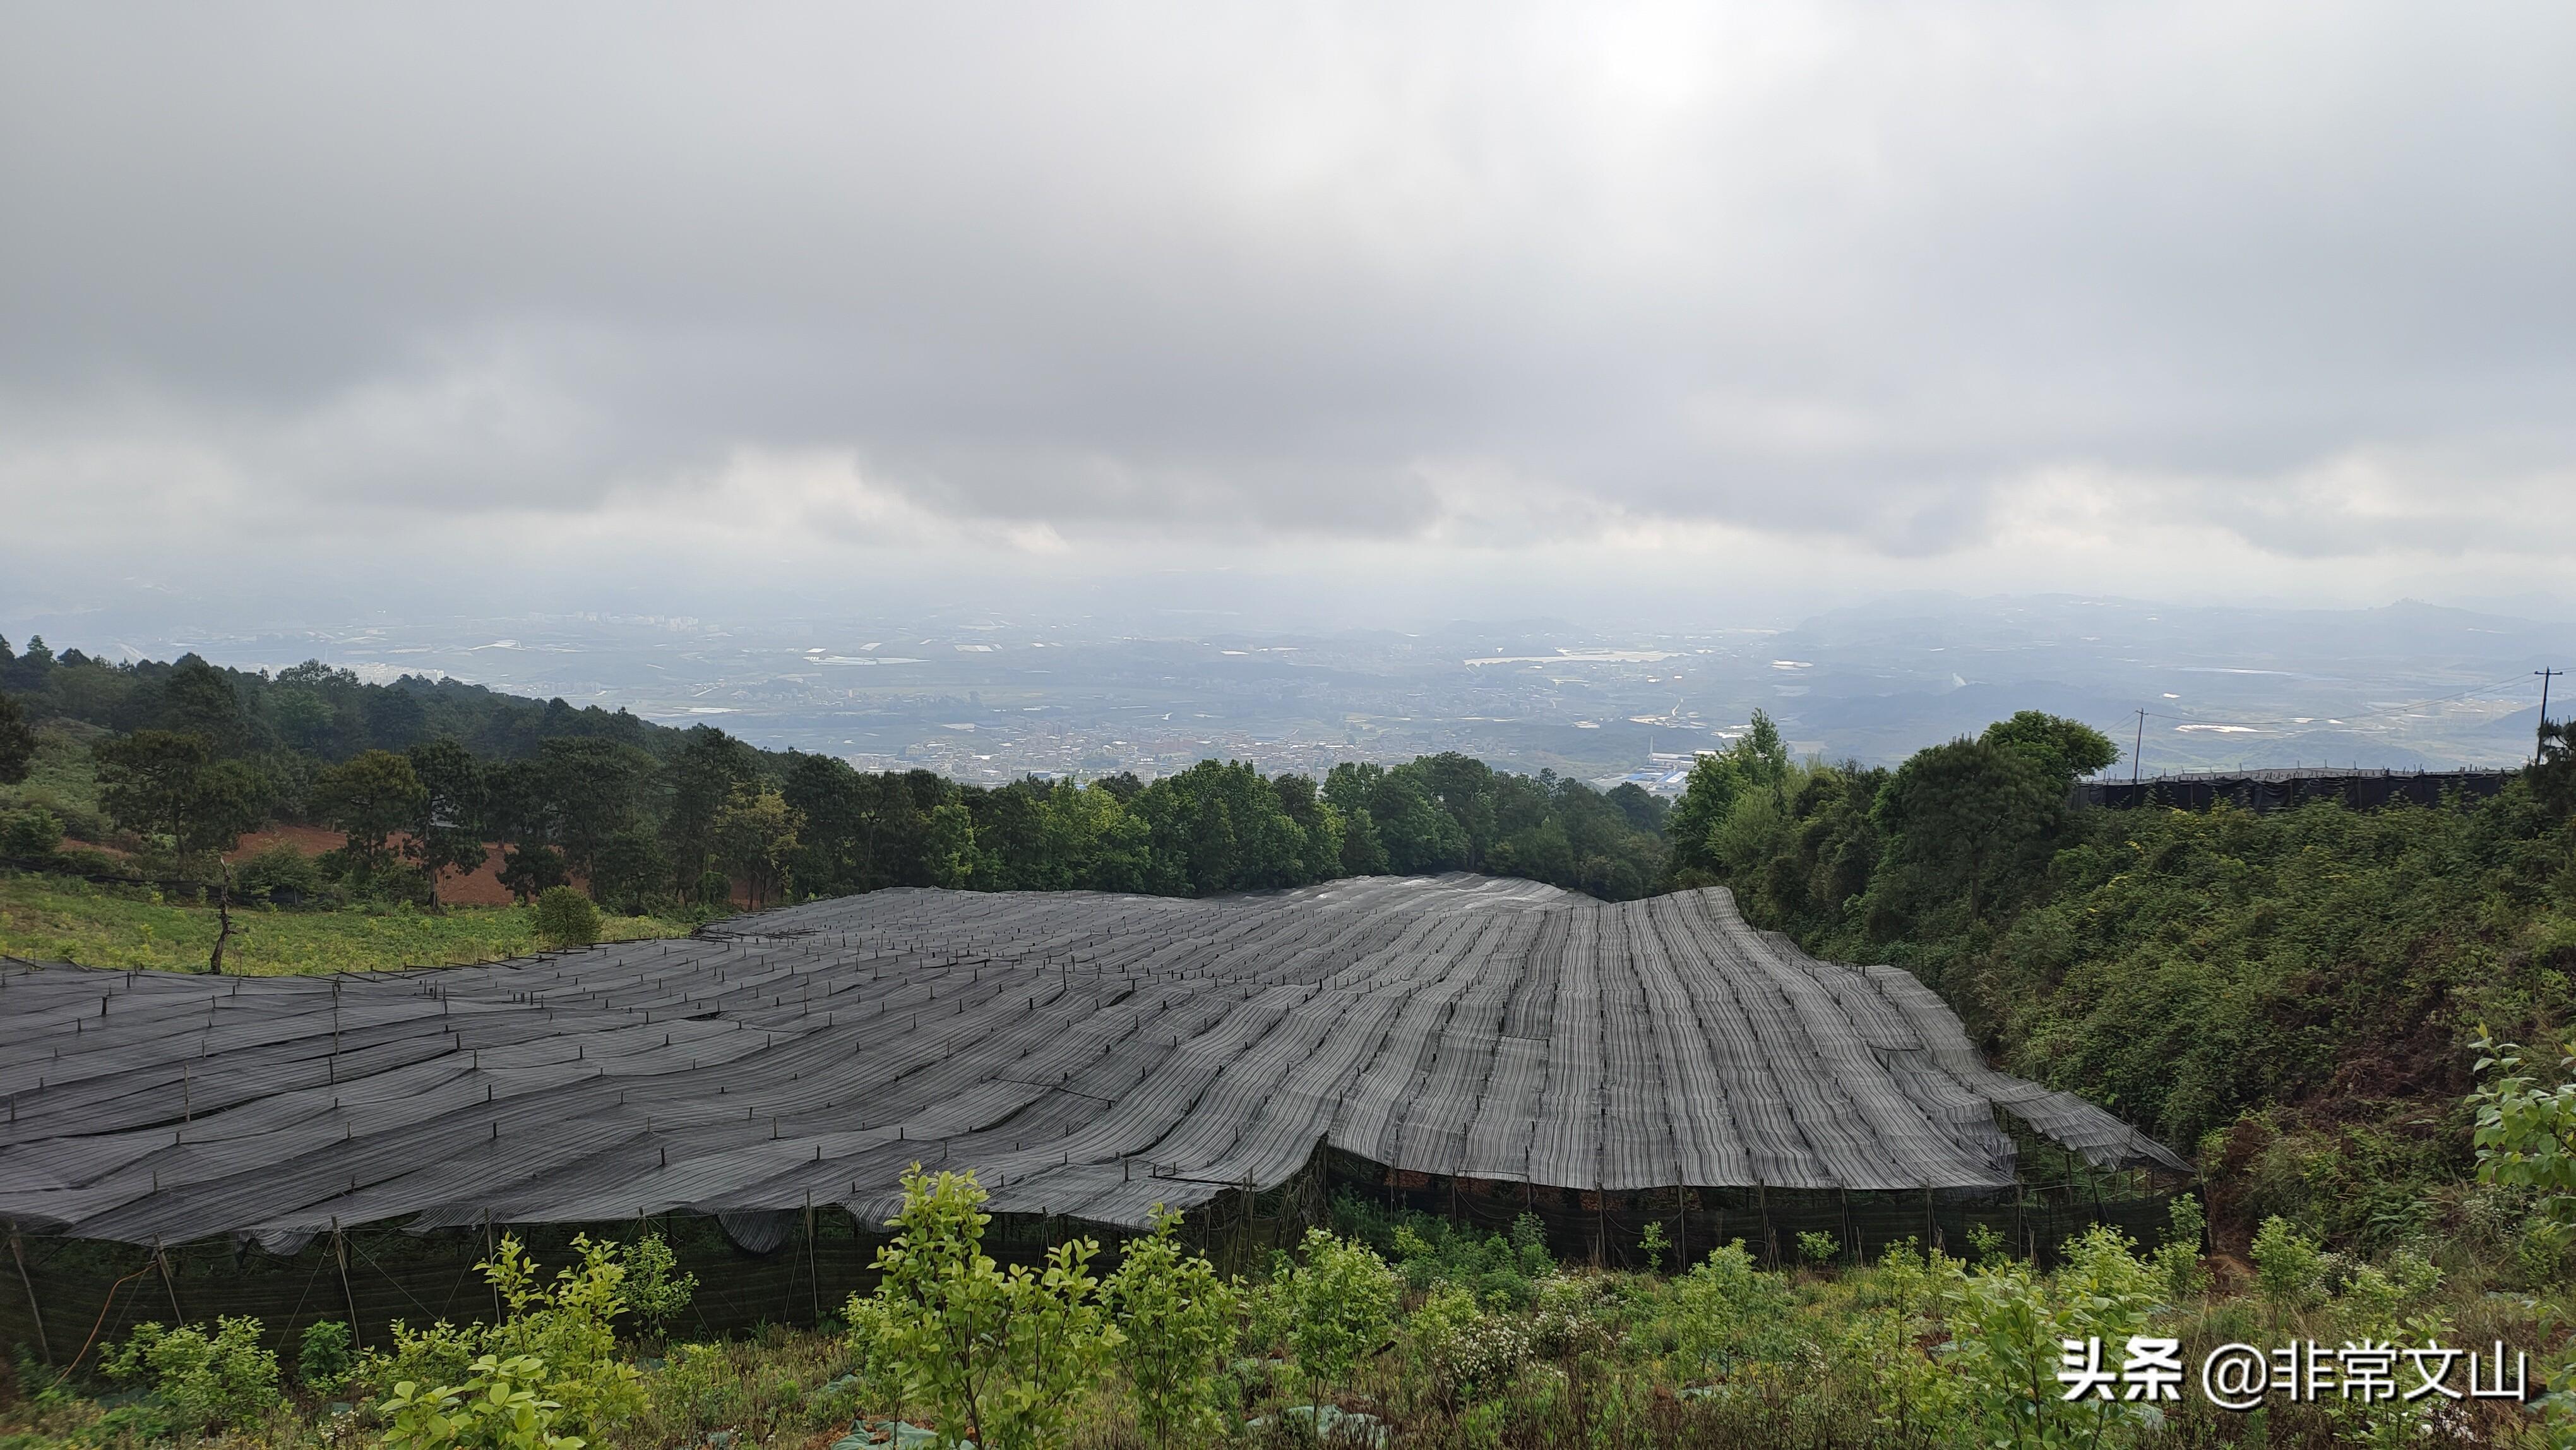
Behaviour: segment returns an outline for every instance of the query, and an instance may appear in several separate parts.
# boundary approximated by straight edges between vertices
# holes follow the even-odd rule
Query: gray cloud
[[[1894,567],[1993,569],[2088,549],[2181,569],[2215,536],[2247,559],[2343,560],[2498,551],[2563,562],[2563,533],[2489,528],[2534,510],[2562,527],[2576,443],[2563,415],[2576,375],[2576,19],[2560,6],[2208,6],[1632,7],[859,7],[19,8],[0,27],[0,485],[16,513],[68,538],[164,510],[241,522],[257,549],[397,515],[590,519],[600,540],[689,542],[713,510],[776,520],[806,543],[1087,555],[1151,533],[1256,548],[1383,540],[1423,557],[1573,544],[1726,554],[1771,539]]]

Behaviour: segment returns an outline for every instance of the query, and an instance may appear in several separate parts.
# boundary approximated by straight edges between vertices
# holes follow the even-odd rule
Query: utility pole
[[[2141,706],[2137,711],[2136,737],[2133,746],[2132,760],[2133,766],[2133,787],[2139,783],[2140,755],[2142,751],[2143,735],[2143,723],[2147,712]]]
[[[2543,684],[2533,763],[2535,767],[2539,764],[2541,756],[2545,749],[2547,718],[2547,705],[2550,683],[2553,678],[2564,673],[2552,667],[2532,672],[2543,680]]]

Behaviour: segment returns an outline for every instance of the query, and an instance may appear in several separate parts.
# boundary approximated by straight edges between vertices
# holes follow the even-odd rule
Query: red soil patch
[[[515,898],[497,879],[502,856],[499,844],[487,843],[487,859],[476,871],[461,876],[451,871],[441,871],[437,892],[441,902],[454,905],[494,906],[513,904]],[[309,856],[341,848],[347,842],[344,833],[309,825],[273,824],[242,838],[238,847],[225,858],[236,863],[249,856],[281,844],[290,844]]]

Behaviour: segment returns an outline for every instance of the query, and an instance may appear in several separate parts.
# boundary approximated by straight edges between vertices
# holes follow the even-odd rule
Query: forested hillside
[[[473,871],[497,844],[503,884],[526,895],[575,879],[603,903],[633,912],[748,897],[757,902],[915,884],[999,890],[1085,888],[1191,895],[1303,884],[1347,874],[1471,870],[1529,877],[1619,900],[1648,893],[1663,874],[1662,804],[1631,785],[1603,794],[1579,782],[1506,774],[1459,755],[1337,767],[1322,781],[1213,761],[1149,783],[1124,775],[1084,783],[1030,779],[987,790],[924,771],[865,774],[832,757],[760,751],[709,726],[671,730],[620,712],[511,698],[476,686],[414,678],[376,686],[314,662],[272,675],[217,668],[192,655],[170,664],[113,665],[71,650],[57,657],[37,639],[20,655],[0,640],[0,680],[34,737],[23,775],[0,796],[0,853],[26,862],[57,855],[61,838],[124,850],[150,871],[202,875],[234,839],[267,819],[313,823],[347,833],[348,845],[307,870],[293,861],[254,862],[245,885],[424,898],[440,872]]]
[[[2526,1206],[2510,1195],[2470,1188],[2469,1091],[2481,1022],[2505,1039],[2546,1042],[2576,1022],[2576,762],[2556,726],[2542,766],[2483,803],[2363,812],[2323,803],[2277,814],[2070,808],[2066,784],[2115,758],[2112,744],[2082,725],[2024,712],[1981,735],[1927,748],[1893,770],[1792,762],[1764,725],[1724,756],[1703,759],[1670,822],[1674,880],[1729,883],[1750,917],[1833,959],[1903,965],[1942,992],[2001,1066],[2103,1103],[2201,1159],[2219,1210],[2240,1227],[2276,1211],[2371,1247],[2435,1232],[2505,1232]]]

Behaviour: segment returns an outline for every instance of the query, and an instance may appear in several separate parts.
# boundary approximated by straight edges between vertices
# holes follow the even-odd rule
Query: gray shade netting
[[[897,890],[792,907],[730,922],[687,940],[628,943],[487,966],[348,977],[244,979],[0,963],[0,1216],[27,1234],[172,1246],[226,1235],[283,1254],[334,1228],[604,1223],[677,1213],[712,1216],[747,1249],[774,1247],[809,1208],[840,1207],[866,1225],[891,1216],[907,1166],[977,1170],[997,1213],[1142,1228],[1156,1203],[1183,1210],[1289,1182],[1324,1147],[1402,1172],[1602,1194],[1687,1186],[1787,1191],[1993,1193],[2015,1184],[2015,1150],[1998,1111],[2101,1169],[2186,1167],[2172,1154],[2095,1106],[1988,1069],[1940,1001],[1904,971],[1823,964],[1745,925],[1722,889],[1609,905],[1525,881],[1359,878],[1303,890],[1212,899]]]

